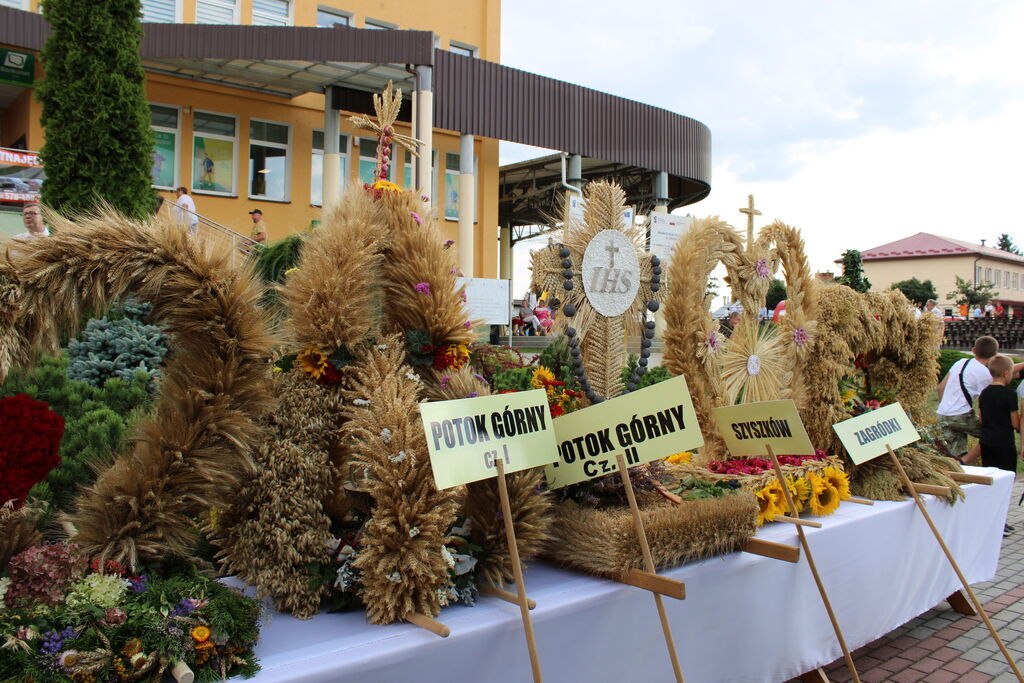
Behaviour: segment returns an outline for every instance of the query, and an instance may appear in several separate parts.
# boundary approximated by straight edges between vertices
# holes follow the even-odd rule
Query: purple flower
[[[431,291],[430,284],[426,282],[420,282],[414,286],[415,291],[424,295],[430,296]]]
[[[467,302],[467,296],[465,291],[461,291],[463,292],[460,292],[460,297],[463,302]]]
[[[797,327],[793,332],[793,343],[799,346],[803,346],[808,343],[809,339],[808,335],[806,331],[803,327]]]
[[[473,377],[485,384],[488,384],[487,380],[482,375],[475,373],[474,372]]]
[[[135,593],[141,593],[146,590],[148,583],[148,577],[145,575],[141,575],[137,577],[129,577],[130,589]]]
[[[709,332],[707,336],[707,345],[709,350],[713,353],[717,352],[719,348],[720,344],[717,332]]]
[[[474,391],[469,393],[467,397],[470,398],[474,398],[479,396],[480,395],[476,392]]]
[[[422,202],[426,202],[425,203],[430,201],[430,198],[426,195],[421,195],[420,199],[421,199]]]
[[[198,601],[190,598],[185,598],[180,601],[170,614],[171,617],[177,617],[188,616],[198,607]]]
[[[422,225],[422,221],[421,218],[416,212],[410,211],[410,215],[413,219],[418,225]]]
[[[755,269],[758,277],[762,279],[767,278],[770,274],[768,263],[766,259],[758,259],[756,263]]]
[[[441,389],[446,389],[451,379],[451,376],[442,376],[439,381],[439,385]]]
[[[455,242],[456,241],[452,239],[448,239],[444,242],[443,247],[446,249],[450,248]]]
[[[40,652],[47,654],[54,655],[61,651],[65,643],[76,638],[78,634],[73,627],[66,627],[62,632],[50,631],[43,635],[43,641],[40,647]]]
[[[468,329],[472,328],[472,322],[469,320],[467,320],[466,322],[465,320],[464,326],[467,330]]]

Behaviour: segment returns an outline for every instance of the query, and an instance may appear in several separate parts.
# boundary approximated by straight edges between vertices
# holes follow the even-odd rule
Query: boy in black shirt
[[[998,353],[989,362],[988,368],[993,378],[992,384],[983,390],[979,398],[982,425],[980,438],[982,461],[985,466],[1016,472],[1017,453],[1015,435],[1020,426],[1017,395],[1008,385],[1012,379],[1014,364],[1010,358]]]

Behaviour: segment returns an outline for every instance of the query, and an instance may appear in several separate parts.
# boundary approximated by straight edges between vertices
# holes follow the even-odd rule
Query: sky
[[[646,0],[642,2],[505,0],[502,5],[501,63],[654,105],[697,119],[711,129],[713,170],[709,197],[674,213],[718,216],[743,229],[747,219],[737,211],[753,193],[761,226],[778,219],[802,229],[812,269],[837,270],[834,261],[845,249],[866,249],[923,231],[991,245],[1001,231],[1024,243],[1024,26],[1024,3],[1011,1],[885,1],[832,2],[785,0],[766,2]],[[517,247],[514,290],[517,296],[528,286],[528,247]],[[548,151],[501,142],[501,163],[519,161]]]

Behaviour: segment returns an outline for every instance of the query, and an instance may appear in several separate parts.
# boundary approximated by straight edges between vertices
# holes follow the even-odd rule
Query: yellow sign
[[[920,437],[914,425],[898,402],[832,425],[854,463],[858,465],[886,453],[889,446],[894,449],[918,441]]]
[[[435,483],[439,490],[496,476],[495,459],[501,458],[508,473],[545,465],[555,460],[557,456],[554,432],[545,391],[539,390],[420,404],[420,413],[426,436]]]
[[[618,470],[616,456],[622,452],[628,467],[698,447],[704,443],[684,377],[679,376],[621,397],[599,403],[582,410],[559,417],[554,423],[558,446],[558,460],[545,468],[548,487],[557,488],[613,473]]]
[[[814,451],[793,400],[782,400],[750,403],[716,408],[711,411],[730,454],[735,457],[765,456],[769,445],[777,455],[812,455]]]

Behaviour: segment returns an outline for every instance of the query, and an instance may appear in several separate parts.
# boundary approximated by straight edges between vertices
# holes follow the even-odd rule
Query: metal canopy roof
[[[499,193],[499,223],[512,229],[513,242],[532,237],[560,227],[566,189],[562,184],[561,155],[555,154],[506,165],[500,168]],[[653,182],[657,172],[645,168],[582,157],[582,179],[587,182],[598,180],[613,180],[622,186],[626,194],[626,203],[635,207],[639,214],[649,213],[655,206]],[[682,195],[683,180],[670,175],[669,210],[691,203],[697,199]]]
[[[670,209],[697,201],[710,192],[711,140],[709,128],[692,118],[616,96],[482,60],[434,49],[434,33],[425,31],[330,28],[145,23],[140,52],[144,65],[149,71],[272,94],[287,98],[336,86],[342,91],[379,91],[390,79],[409,93],[413,83],[405,65],[430,65],[434,67],[434,125],[438,128],[579,154],[584,158],[585,177],[613,177],[623,184],[632,203],[644,210],[653,204],[651,176],[662,171],[669,173]],[[503,168],[501,211],[503,225],[543,224],[554,199],[553,186],[561,183],[557,156],[528,162],[530,168]],[[40,51],[51,30],[43,17],[36,13],[0,7],[0,43]],[[515,175],[519,170],[529,176],[529,191],[524,191],[524,178]]]

